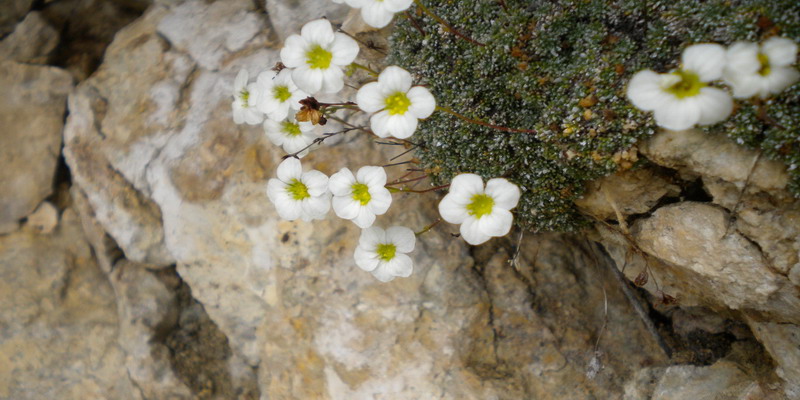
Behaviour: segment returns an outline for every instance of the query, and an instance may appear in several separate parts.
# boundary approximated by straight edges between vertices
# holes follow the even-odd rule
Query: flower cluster
[[[730,115],[733,109],[733,97],[740,99],[755,97],[765,99],[782,91],[798,81],[800,74],[793,66],[798,52],[797,44],[787,38],[773,37],[760,45],[752,42],[736,42],[727,49],[717,44],[698,44],[687,47],[681,55],[681,67],[663,75],[650,70],[639,71],[632,78],[628,86],[627,95],[634,106],[645,111],[653,111],[656,123],[663,128],[674,130],[683,130],[698,125],[711,125],[722,121]],[[720,79],[732,88],[733,96],[723,89],[714,87],[709,84]]]
[[[391,21],[395,13],[404,11],[410,7],[414,0],[331,0],[335,3],[345,3],[351,7],[361,9],[361,14],[364,21],[369,25],[376,28],[382,28],[388,25]]]
[[[390,183],[382,166],[363,166],[354,173],[346,166],[329,177],[317,170],[304,171],[300,160],[313,146],[334,135],[352,130],[360,130],[379,138],[394,140],[401,145],[416,132],[420,119],[427,119],[436,110],[436,100],[427,88],[416,84],[410,72],[396,66],[389,66],[379,73],[375,72],[376,80],[365,84],[356,92],[355,102],[321,103],[314,96],[319,93],[338,93],[344,86],[344,69],[351,65],[370,70],[354,63],[359,51],[358,44],[347,34],[336,32],[325,18],[306,23],[299,35],[290,35],[280,53],[282,64],[280,68],[262,71],[254,82],[249,82],[247,71],[241,71],[234,82],[233,118],[236,123],[263,124],[266,136],[288,154],[278,167],[276,177],[268,180],[266,193],[281,219],[311,221],[326,218],[331,208],[338,217],[351,221],[363,231],[354,254],[356,265],[383,282],[412,275],[413,265],[408,253],[414,250],[417,234],[407,227],[393,226],[385,230],[374,225],[377,217],[386,214],[393,202],[392,192],[428,192],[392,186],[411,181],[420,181],[424,176],[402,181],[402,177]],[[502,178],[491,179],[484,188],[482,177],[472,174],[462,174],[454,179],[449,193],[439,206],[443,220],[461,225],[461,235],[469,244],[480,244],[492,237],[503,236],[509,232],[513,218],[510,211],[521,197],[517,186]],[[360,7],[366,20],[387,24],[393,14],[408,7],[412,1],[367,1],[346,0],[350,5]],[[358,127],[320,134],[319,129],[342,108],[370,113],[369,127]]]

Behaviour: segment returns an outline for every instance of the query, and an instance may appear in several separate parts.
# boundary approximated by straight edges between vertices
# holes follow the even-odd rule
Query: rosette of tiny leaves
[[[725,48],[716,44],[696,44],[685,49],[681,57],[681,67],[669,73],[659,74],[651,70],[640,71],[633,75],[626,94],[635,107],[645,111],[654,111],[655,123],[662,127],[673,130],[684,130],[697,125],[710,125],[720,122],[729,116],[733,108],[733,102],[730,94],[722,89],[711,87],[708,83],[721,78],[726,61]]]
[[[300,35],[294,34],[286,39],[285,44],[280,53],[281,59],[285,66],[293,69],[292,78],[298,87],[309,94],[314,94],[318,92],[329,93],[335,93],[342,89],[344,74],[342,67],[349,65],[354,61],[359,51],[358,45],[353,39],[342,33],[334,33],[330,22],[325,19],[319,19],[307,23],[302,27]]]
[[[289,113],[290,109],[297,111],[301,109],[300,101],[308,97],[308,94],[298,88],[294,83],[291,76],[292,72],[288,69],[284,69],[279,72],[270,70],[266,70],[260,73],[256,82],[259,88],[260,95],[257,102],[257,106],[258,110],[266,114],[268,118],[276,121],[280,121],[286,118]]]
[[[427,118],[435,111],[436,103],[434,98],[426,88],[419,86],[412,87],[412,78],[409,72],[397,66],[389,66],[380,73],[377,82],[368,83],[361,87],[357,93],[356,101],[360,109],[368,113],[375,113],[370,119],[370,128],[378,136],[382,138],[391,136],[401,139],[408,138],[416,131],[419,119]]]
[[[370,227],[373,223],[377,215],[382,215],[389,209],[392,199],[390,192],[385,187],[387,177],[384,168],[376,166],[365,166],[359,169],[356,176],[346,167],[331,176],[329,186],[333,196],[333,204],[334,212],[341,218],[351,220],[358,226],[363,229]]]
[[[394,226],[385,230],[374,226],[362,230],[358,245],[355,251],[354,258],[358,267],[373,274],[380,282],[388,282],[397,277],[408,277],[412,274],[413,268],[412,260],[407,254],[414,250],[416,238],[414,232],[408,228],[400,226]]]
[[[727,49],[727,63],[723,75],[725,82],[731,86],[734,98],[749,98],[755,96],[765,99],[781,92],[798,81],[800,74],[793,66],[797,57],[798,45],[790,39],[779,37],[772,37],[760,45],[752,42],[736,42]]]
[[[246,123],[252,125],[260,124],[264,119],[264,115],[256,107],[256,101],[260,94],[258,85],[254,83],[248,83],[249,75],[247,71],[243,69],[236,76],[233,87],[233,94],[234,100],[232,103],[233,119],[236,124]]]
[[[281,218],[291,221],[298,219],[309,221],[317,219],[323,219],[329,210],[331,203],[331,195],[328,189],[328,177],[319,171],[311,170],[303,173],[301,164],[298,159],[291,157],[280,163],[277,169],[277,178],[269,179],[267,187],[267,194]]]
[[[318,133],[318,126],[308,121],[301,122],[296,120],[295,116],[296,112],[291,112],[286,118],[280,121],[276,121],[271,119],[266,119],[263,125],[265,133],[268,139],[274,144],[282,147],[285,152],[289,154],[296,154],[297,157],[301,158],[308,154],[310,150],[308,146],[312,144],[314,140],[320,137]]]
[[[455,177],[450,186],[448,194],[443,198],[439,205],[440,214],[445,221],[455,224],[461,224],[460,232],[465,241],[472,245],[478,245],[487,241],[492,237],[498,237],[506,235],[510,230],[513,220],[510,210],[516,206],[520,197],[520,191],[517,186],[503,178],[490,179],[485,186],[480,176],[473,174],[462,174]]]

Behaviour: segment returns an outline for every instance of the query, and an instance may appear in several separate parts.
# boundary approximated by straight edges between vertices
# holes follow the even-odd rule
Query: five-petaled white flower
[[[378,136],[384,138],[390,136],[402,139],[410,137],[417,128],[418,119],[430,117],[436,106],[435,99],[426,88],[419,86],[412,87],[412,78],[410,73],[398,66],[389,66],[380,73],[378,81],[366,84],[357,92],[356,101],[360,109],[369,113],[375,113],[370,120],[371,129]]]
[[[243,69],[238,74],[234,82],[234,90],[233,94],[234,100],[232,103],[233,117],[235,123],[238,124],[246,123],[251,125],[255,125],[261,123],[265,116],[256,107],[256,102],[259,95],[259,89],[257,84],[253,83],[248,83],[249,75],[247,71]]]
[[[280,52],[282,62],[289,68],[293,68],[292,75],[295,84],[304,91],[310,94],[319,92],[328,93],[335,93],[342,89],[344,73],[341,66],[346,66],[354,61],[359,51],[358,45],[353,39],[342,33],[334,33],[330,22],[325,19],[319,19],[307,23],[302,27],[300,35],[292,35],[286,39],[284,48]]]
[[[347,0],[347,4],[355,8],[360,8],[363,20],[369,25],[376,28],[382,28],[388,25],[395,13],[407,10],[413,2],[413,0]]]
[[[363,229],[370,227],[373,223],[377,215],[383,215],[391,205],[392,199],[390,192],[385,187],[387,176],[383,168],[376,166],[364,166],[358,170],[356,177],[348,168],[344,168],[330,177],[329,188],[333,195],[333,210],[340,218],[352,220],[358,226]]]
[[[748,98],[754,96],[765,98],[779,93],[796,82],[800,79],[800,73],[791,65],[795,63],[798,49],[798,45],[788,38],[774,37],[760,45],[750,42],[737,42],[729,47],[727,53],[727,63],[723,76],[724,80],[732,87],[734,98]]]
[[[317,126],[308,121],[301,122],[296,120],[294,111],[282,121],[277,121],[270,119],[266,119],[263,125],[266,136],[274,145],[281,146],[286,153],[293,154],[311,145],[315,139],[319,138]],[[301,158],[309,153],[310,149],[309,147],[296,155]]]
[[[354,256],[357,266],[364,270],[372,273],[374,277],[383,282],[391,281],[396,277],[409,277],[413,270],[412,259],[406,254],[414,250],[416,238],[414,232],[408,228],[399,226],[394,226],[384,230],[378,227],[370,227],[362,231]]]
[[[455,224],[461,224],[460,229],[461,235],[468,244],[475,245],[481,244],[493,237],[505,236],[510,230],[513,220],[510,210],[516,206],[520,197],[520,190],[516,185],[503,178],[495,178],[488,181],[485,188],[481,177],[475,174],[460,174],[453,179],[448,193],[439,204],[439,212],[445,221]]]
[[[725,50],[722,46],[715,44],[698,44],[687,47],[682,54],[682,64],[680,69],[664,74],[659,74],[649,70],[638,71],[632,78],[626,94],[635,107],[645,111],[654,111],[654,119],[659,126],[672,130],[683,130],[698,125],[710,125],[724,120],[732,112],[733,104],[731,96],[725,91],[709,86],[707,83],[721,78],[726,59]]]
[[[278,73],[271,70],[266,70],[260,73],[257,79],[260,95],[257,101],[257,106],[258,110],[266,114],[268,118],[276,121],[280,121],[286,118],[289,113],[290,108],[294,110],[300,110],[301,106],[299,102],[309,96],[298,88],[294,83],[291,77],[292,72],[288,69],[283,69]]]
[[[283,161],[277,168],[277,178],[269,179],[267,187],[267,195],[276,208],[279,215],[286,220],[292,221],[299,218],[305,221],[310,221],[316,219],[323,219],[329,210],[331,203],[331,195],[328,189],[329,178],[319,171],[313,170],[303,173],[300,160],[290,157]]]

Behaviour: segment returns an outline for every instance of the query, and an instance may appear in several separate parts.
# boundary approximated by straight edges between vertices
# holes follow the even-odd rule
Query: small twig
[[[435,187],[423,190],[404,189],[400,189],[391,187],[387,188],[388,189],[392,192],[414,193],[425,193],[442,189],[446,188],[450,186],[450,184],[446,184],[446,185],[437,186]]]
[[[517,262],[518,257],[521,251],[521,244],[524,234],[525,231],[521,229],[513,255],[509,262],[516,270],[520,270],[519,269]],[[537,248],[537,254],[538,252],[538,246]]]
[[[386,164],[381,167],[385,168],[393,166],[408,164],[412,163],[416,164],[418,162],[414,160],[408,160],[406,161],[401,162]]]
[[[401,146],[405,145],[404,143],[392,142],[387,142],[375,141],[375,143],[383,145],[390,145]]]
[[[423,29],[416,19],[407,11],[405,11],[404,14],[406,18],[410,20],[412,24],[419,32],[422,36],[423,36],[427,35]]]
[[[282,157],[284,160],[291,157],[298,158],[299,154],[315,145],[321,144],[323,142],[327,139],[334,136],[354,130],[362,128],[354,127],[352,128],[348,128],[341,131],[334,132],[328,133],[324,133],[323,136],[315,139],[310,144],[298,151],[294,153],[288,154]]]
[[[419,236],[429,231],[438,224],[442,221],[442,218],[438,218],[437,220],[432,223],[428,225],[418,232],[415,232],[415,236]]]
[[[416,146],[412,146],[412,147],[405,151],[391,158],[389,161],[393,161],[398,158],[414,150],[415,150]]]
[[[414,0],[415,2],[421,10],[442,25],[446,30],[455,35],[469,42],[479,46],[485,46],[485,44],[471,38],[463,34],[445,21],[440,17],[424,6],[420,0]]]
[[[735,203],[733,208],[731,209],[730,216],[728,219],[725,234],[726,237],[730,232],[734,219],[736,219],[736,215],[741,204],[742,199],[748,187],[757,165],[763,153],[760,149],[758,151],[751,165],[747,176],[742,188],[739,192]]]
[[[402,184],[419,181],[429,177],[426,175],[423,176],[411,179],[404,180],[390,183],[387,183],[386,186],[392,186]],[[409,174],[413,173],[414,172],[410,172]]]
[[[338,32],[340,32],[348,36],[356,41],[360,43],[369,49],[376,51],[383,55],[387,55],[386,51],[378,47],[374,44],[363,41],[356,37],[356,36],[349,33],[339,28]]]
[[[378,77],[379,73],[378,72],[366,66],[354,62],[350,64],[350,65],[356,68],[361,69],[367,71],[370,75]]]

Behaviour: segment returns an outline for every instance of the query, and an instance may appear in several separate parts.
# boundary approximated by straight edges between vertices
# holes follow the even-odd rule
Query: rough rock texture
[[[0,42],[0,59],[11,60],[24,63],[45,64],[49,56],[59,42],[59,37],[58,33],[43,17],[41,13],[34,11],[26,15],[24,20],[17,25],[12,33]]]
[[[339,24],[343,23],[351,8],[345,4],[337,4],[331,1],[324,1],[310,2],[306,0],[264,0],[265,7],[270,22],[274,31],[281,43],[289,36],[299,32],[300,28],[308,21],[320,18],[325,17],[335,24]]]
[[[106,277],[97,266],[88,243],[83,238],[80,222],[74,210],[68,209],[62,214],[62,223],[51,235],[43,235],[32,231],[24,230],[0,237],[0,399],[83,398],[105,398],[138,399],[137,392],[124,367],[125,352],[116,339],[119,331],[115,297]]]
[[[651,209],[664,197],[674,197],[680,193],[680,188],[655,173],[652,169],[643,168],[634,170],[628,170],[588,183],[586,190],[586,195],[575,203],[582,209],[589,212],[592,217],[602,220],[623,220],[630,215],[646,213]]]
[[[73,85],[71,77],[63,70],[52,67],[29,65],[0,60],[0,91],[3,95],[0,99],[0,186],[7,195],[0,198],[0,233],[6,233],[16,228],[18,220],[32,212],[51,191],[61,144],[61,133],[67,96]]]
[[[791,398],[799,398],[795,373],[798,354],[797,339],[790,334],[800,325],[800,258],[800,201],[792,197],[785,189],[788,179],[785,166],[739,146],[723,136],[705,135],[695,131],[671,132],[666,130],[640,145],[641,152],[656,164],[675,172],[673,183],[680,187],[680,195],[654,206],[646,212],[627,218],[626,223],[617,225],[613,214],[609,213],[607,203],[587,201],[584,205],[586,213],[605,216],[606,222],[596,224],[599,238],[624,274],[631,280],[645,276],[642,286],[658,298],[676,298],[681,306],[701,305],[725,312],[735,310],[734,315],[746,321],[777,363],[777,373],[786,381],[785,394]],[[644,201],[650,198],[636,193],[653,192],[647,187],[654,181],[648,180],[624,192]],[[602,190],[595,189],[586,199],[602,198]],[[618,205],[632,200],[623,198]]]
[[[0,37],[2,37],[13,31],[15,26],[19,20],[23,19],[33,3],[33,0],[6,0],[0,3]]]

